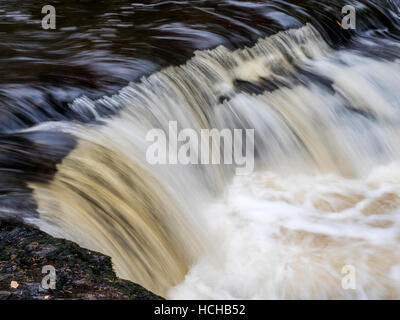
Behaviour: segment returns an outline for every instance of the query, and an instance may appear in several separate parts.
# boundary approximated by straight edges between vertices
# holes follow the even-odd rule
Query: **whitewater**
[[[93,101],[85,97],[75,100],[71,107],[78,112],[91,113],[101,124],[82,124],[66,122],[48,122],[26,130],[62,131],[74,135],[78,145],[57,167],[58,172],[50,183],[30,182],[38,205],[39,219],[28,219],[50,234],[73,240],[83,246],[110,255],[118,274],[170,299],[400,299],[400,61],[397,57],[377,58],[347,49],[332,50],[312,25],[308,24],[301,28],[288,30],[258,41],[253,47],[231,51],[222,46],[209,50],[197,51],[185,65],[168,67],[124,88],[116,95]],[[234,176],[234,165],[150,165],[144,156],[149,145],[144,136],[153,128],[168,130],[168,121],[177,121],[180,128],[255,129],[255,172],[246,176]],[[355,289],[346,289],[342,287],[343,267],[351,265],[355,271]],[[99,106],[117,111],[114,117],[102,118],[98,112]]]

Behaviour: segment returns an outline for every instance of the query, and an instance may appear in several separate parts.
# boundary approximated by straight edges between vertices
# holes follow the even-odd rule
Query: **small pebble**
[[[10,287],[14,289],[17,289],[19,285],[18,282],[15,281],[11,281]]]

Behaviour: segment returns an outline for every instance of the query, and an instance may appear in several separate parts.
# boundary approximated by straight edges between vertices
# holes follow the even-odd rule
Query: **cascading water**
[[[71,239],[83,246],[111,255],[118,274],[170,298],[400,298],[400,174],[398,162],[400,158],[400,61],[398,55],[388,58],[377,58],[344,49],[333,50],[311,24],[286,31],[258,41],[253,47],[231,51],[222,46],[212,50],[199,51],[184,65],[167,68],[122,89],[119,94],[94,101],[84,97],[76,100],[70,107],[78,113],[90,114],[102,124],[45,123],[29,130],[60,131],[77,137],[77,147],[57,166],[58,172],[50,183],[31,182],[41,219],[32,220],[49,233]],[[178,121],[178,129],[254,129],[256,170],[251,176],[235,176],[231,165],[150,165],[144,156],[150,144],[145,138],[148,131],[156,127],[168,131],[168,121]],[[356,290],[344,290],[341,285],[341,270],[348,264],[357,270]],[[116,116],[106,120],[98,114],[98,106],[119,112]],[[389,45],[398,50],[400,45],[393,41]]]

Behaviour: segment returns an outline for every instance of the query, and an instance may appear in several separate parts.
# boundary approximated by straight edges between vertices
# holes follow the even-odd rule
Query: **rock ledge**
[[[91,300],[112,299],[122,300],[129,299],[138,300],[163,299],[140,286],[129,281],[117,278],[112,266],[111,258],[100,253],[85,249],[70,241],[63,239],[54,238],[34,227],[14,220],[0,220],[0,299],[38,299],[42,300],[61,299],[87,299]],[[56,273],[55,289],[43,289],[41,285],[43,278],[50,273],[42,274],[42,268],[47,265],[54,266]]]

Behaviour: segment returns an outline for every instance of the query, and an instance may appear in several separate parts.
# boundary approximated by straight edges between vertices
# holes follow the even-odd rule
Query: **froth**
[[[169,298],[176,299],[326,299],[400,298],[399,272],[400,268],[400,233],[400,190],[399,181],[400,166],[395,164],[388,167],[377,168],[368,177],[357,179],[346,179],[337,175],[297,176],[284,177],[270,172],[257,173],[250,177],[237,177],[220,202],[212,206],[207,213],[212,238],[215,244],[214,250],[200,259],[187,275],[183,283],[169,291]],[[354,266],[356,273],[355,289],[345,290],[342,286],[342,268],[348,265]]]

